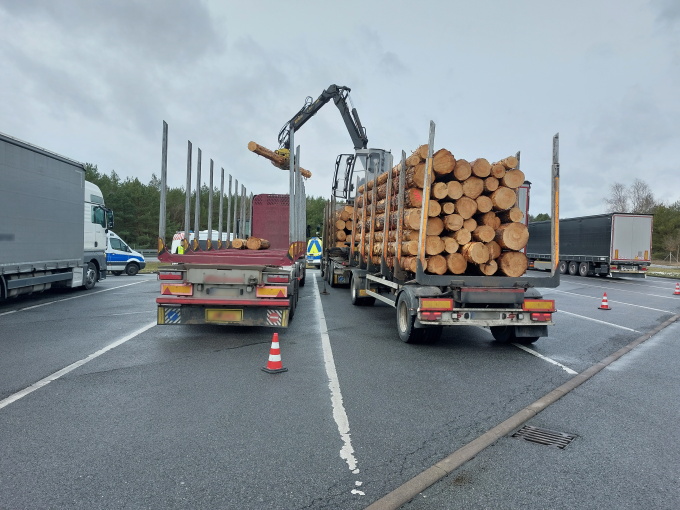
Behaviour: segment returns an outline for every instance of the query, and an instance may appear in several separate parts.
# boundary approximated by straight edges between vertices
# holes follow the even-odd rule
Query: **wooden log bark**
[[[523,172],[518,169],[506,171],[505,175],[500,179],[502,185],[512,189],[516,189],[520,187],[525,181],[525,176]]]
[[[426,255],[437,255],[443,252],[445,248],[445,244],[441,237],[433,235],[429,235],[431,236],[426,236],[426,243],[425,247]]]
[[[485,195],[481,195],[475,199],[477,203],[477,213],[485,213],[491,211],[493,208],[493,203],[490,197]]]
[[[489,251],[490,259],[497,259],[500,255],[502,251],[502,250],[499,244],[494,241],[489,241],[491,242],[486,243],[487,248]]]
[[[500,253],[502,254],[497,258],[499,272],[507,276],[514,277],[522,276],[526,272],[528,265],[528,261],[526,256],[524,253],[516,251],[508,251]]]
[[[462,245],[460,249],[461,253],[467,262],[478,264],[482,264],[486,263],[489,259],[489,253],[487,248],[484,243],[478,242],[469,242],[469,243]]]
[[[495,232],[493,228],[489,226],[485,225],[480,225],[472,232],[472,236],[474,240],[486,243],[493,241],[495,237]]]
[[[497,179],[501,178],[505,175],[506,169],[504,165],[500,163],[493,163],[491,169],[491,176]]]
[[[484,190],[484,180],[476,176],[472,176],[462,182],[463,195],[472,199],[475,199],[481,195]]]
[[[529,238],[529,233],[527,227],[522,223],[513,223],[502,224],[496,231],[495,240],[504,250],[522,250],[526,245]]]
[[[406,158],[405,162],[407,166],[407,167],[411,167],[415,166],[423,161],[425,158],[421,157],[417,150],[416,151],[412,153],[409,157]]]
[[[453,173],[456,180],[463,181],[468,178],[472,175],[472,171],[470,163],[464,159],[458,159],[456,162]]]
[[[445,237],[441,237],[445,244],[444,251],[449,254],[456,253],[459,249],[460,245],[453,237],[447,236],[443,236]]]
[[[467,262],[464,257],[461,253],[452,253],[446,256],[447,268],[450,273],[455,274],[462,274],[466,272],[467,266]]]
[[[254,237],[247,238],[246,245],[247,249],[253,250],[257,250],[268,249],[270,246],[270,241],[266,240],[266,239]]]
[[[231,244],[232,248],[237,249],[246,249],[246,243],[247,243],[246,239],[236,238],[231,241]]]
[[[471,232],[463,228],[462,228],[457,231],[450,235],[457,241],[460,246],[470,243],[472,238]]]
[[[418,257],[414,256],[409,256],[405,257],[401,257],[400,264],[403,269],[412,272],[416,272],[417,268],[417,263]],[[424,270],[427,270],[428,259],[426,259]]]
[[[248,148],[250,151],[271,161],[274,166],[283,170],[289,170],[290,168],[289,158],[279,154],[258,144],[251,140],[248,144]],[[306,178],[311,178],[312,174],[310,171],[300,168],[300,174]]]
[[[456,201],[456,212],[460,215],[465,219],[471,218],[475,214],[477,210],[477,205],[476,201],[468,197],[462,197]]]
[[[448,195],[448,190],[447,183],[443,182],[436,182],[432,185],[431,192],[431,197],[438,200],[445,199]],[[454,182],[456,181],[451,181]]]
[[[505,186],[501,186],[495,191],[491,194],[491,198],[493,203],[493,209],[497,211],[505,210],[510,208],[514,206],[517,200],[517,196],[515,191]]]
[[[463,226],[464,220],[462,216],[456,213],[447,215],[443,218],[444,228],[449,231],[454,232],[460,230]]]
[[[454,214],[455,212],[455,203],[451,202],[439,202],[442,207],[442,213],[443,215],[447,215]]]
[[[512,207],[510,209],[496,213],[501,222],[501,223],[520,222],[524,219],[524,213],[517,207]]]
[[[447,262],[445,257],[441,255],[435,255],[427,258],[427,267],[425,270],[425,272],[433,274],[441,275],[445,273],[447,269]]]
[[[452,153],[446,149],[439,149],[433,156],[433,165],[434,173],[439,176],[450,174],[455,169],[456,160]]]
[[[480,178],[485,178],[489,176],[491,171],[491,164],[484,158],[476,158],[471,164],[471,170],[473,175]]]
[[[456,200],[463,196],[463,189],[462,184],[458,181],[449,181],[447,184],[447,195],[449,199]]]
[[[487,225],[491,226],[495,230],[499,228],[501,224],[501,220],[498,218],[496,213],[492,211],[482,214],[478,214],[474,216],[478,223],[479,224]]]

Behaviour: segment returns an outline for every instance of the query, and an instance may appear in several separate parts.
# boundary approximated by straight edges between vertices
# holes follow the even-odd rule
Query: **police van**
[[[313,267],[320,268],[321,263],[322,249],[321,239],[317,237],[313,237],[309,239],[307,246],[306,262],[308,267]]]
[[[107,236],[106,260],[108,273],[118,276],[124,273],[131,276],[135,275],[146,266],[145,257],[137,251],[131,249],[120,237],[111,230],[109,230]]]

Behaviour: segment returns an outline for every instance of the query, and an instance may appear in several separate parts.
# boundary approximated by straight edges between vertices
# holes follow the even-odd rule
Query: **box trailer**
[[[562,274],[568,273],[572,275],[589,276],[595,275],[602,276],[644,278],[651,259],[653,215],[618,213],[604,214],[564,219],[560,219],[560,246],[559,269]],[[529,239],[527,250],[530,268],[549,269],[550,221],[541,221],[529,223]]]

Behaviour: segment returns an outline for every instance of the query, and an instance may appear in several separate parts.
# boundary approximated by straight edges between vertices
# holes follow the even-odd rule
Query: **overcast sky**
[[[148,183],[154,173],[160,176],[162,121],[169,123],[169,186],[185,186],[187,139],[194,145],[194,180],[197,148],[202,148],[202,182],[207,183],[210,158],[214,160],[216,187],[222,167],[254,194],[287,192],[287,174],[247,150],[249,140],[276,150],[278,130],[301,108],[307,96],[315,98],[332,83],[352,88],[351,99],[367,130],[369,146],[391,150],[396,158],[426,142],[430,119],[436,123],[435,148],[447,147],[457,158],[498,160],[521,150],[521,167],[532,184],[531,213],[548,212],[552,136],[560,132],[561,217],[605,213],[604,200],[613,181],[629,184],[638,176],[650,185],[657,199],[670,204],[680,199],[680,0],[485,0],[393,1],[347,0],[341,2],[253,0],[249,2],[156,0],[0,0],[0,132],[83,162],[96,164],[101,172]],[[307,195],[329,197],[336,155],[354,150],[337,108],[331,102],[295,134],[303,166],[315,174],[306,183]]]

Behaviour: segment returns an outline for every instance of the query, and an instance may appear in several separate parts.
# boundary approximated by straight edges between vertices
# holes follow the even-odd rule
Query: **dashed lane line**
[[[112,349],[136,337],[156,325],[155,321],[144,326],[97,351],[91,354],[85,358],[70,365],[56,372],[51,375],[40,380],[28,387],[7,397],[0,401],[0,409],[1,409],[56,380],[91,361]]]
[[[576,376],[577,372],[554,360],[541,354],[536,351],[531,349],[526,346],[517,343],[511,344],[541,359],[557,366],[561,368],[568,373]]]
[[[672,314],[676,312],[665,310],[628,303],[615,300],[608,299],[608,303],[613,303],[636,307],[664,313]],[[554,289],[555,292],[572,295],[585,298],[592,299],[602,299],[598,297],[589,296],[572,292],[565,291]]]
[[[558,313],[570,315],[583,319],[592,321],[618,328],[629,331],[633,332],[640,333],[640,331],[630,328],[622,326],[612,323],[604,321],[573,313],[562,310],[560,309]]]

